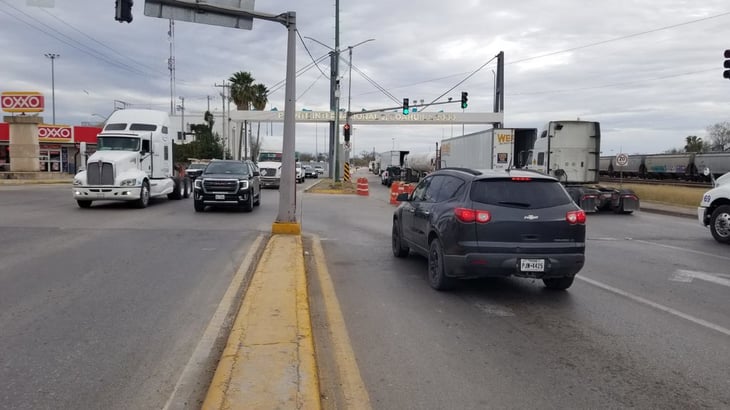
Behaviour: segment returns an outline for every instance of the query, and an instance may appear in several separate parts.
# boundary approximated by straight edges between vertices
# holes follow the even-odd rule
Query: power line
[[[15,15],[6,10],[0,9],[0,11],[10,16],[18,21],[55,39],[63,43],[92,57],[105,62],[110,65],[138,75],[148,75],[148,74],[134,67],[118,61],[113,60],[101,53],[60,32],[54,28],[40,21],[36,18],[9,4],[4,0],[0,0],[0,2],[10,7],[28,18],[37,22],[71,41],[67,41]],[[80,47],[70,42],[76,42]]]
[[[113,48],[105,44],[90,36],[84,32],[78,29],[54,14],[49,12],[45,9],[41,9],[43,12],[57,20],[68,27],[84,36],[94,42],[111,51],[124,59],[130,60],[137,64],[149,68],[152,72],[157,72],[158,69],[150,65],[141,62],[121,53]]]
[[[448,93],[450,92],[460,85],[465,82],[474,75],[480,71],[498,56],[494,56],[494,57],[483,64],[466,77],[451,88],[436,98],[430,103],[422,108],[421,111],[425,110],[427,108],[432,104],[437,101]]]
[[[299,30],[295,30],[299,38],[300,42],[301,42],[310,58],[314,63],[314,64],[320,72],[325,78],[329,79],[329,78],[321,69],[316,62],[313,57],[307,46],[303,40]]]

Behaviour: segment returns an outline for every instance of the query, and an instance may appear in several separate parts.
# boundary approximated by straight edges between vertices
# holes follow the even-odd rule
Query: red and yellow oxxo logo
[[[42,94],[38,92],[3,92],[0,95],[1,105],[4,112],[21,112],[25,113],[30,112],[40,112],[44,111],[44,98]]]
[[[54,125],[42,124],[38,126],[38,137],[40,142],[71,142],[73,136],[72,127],[67,125]]]

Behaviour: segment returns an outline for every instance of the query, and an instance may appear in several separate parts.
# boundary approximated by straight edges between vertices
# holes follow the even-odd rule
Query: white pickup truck
[[[713,237],[718,242],[726,244],[730,244],[730,173],[727,173],[713,181],[714,187],[703,195],[700,205],[697,209],[697,213],[700,224],[705,227],[709,227]],[[710,169],[705,169],[705,175],[710,175]]]

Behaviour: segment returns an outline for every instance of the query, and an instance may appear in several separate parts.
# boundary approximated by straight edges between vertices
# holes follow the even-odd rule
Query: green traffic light
[[[408,115],[410,111],[408,108],[404,108],[402,112],[404,116],[405,115]]]

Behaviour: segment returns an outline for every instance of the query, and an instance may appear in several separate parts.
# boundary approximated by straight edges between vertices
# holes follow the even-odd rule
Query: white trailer
[[[107,120],[103,129],[97,138],[97,151],[88,158],[85,168],[74,176],[72,191],[74,198],[80,208],[89,208],[94,200],[132,201],[137,207],[143,208],[148,205],[150,198],[166,195],[171,199],[187,198],[192,190],[190,179],[182,173],[176,174],[173,158],[173,138],[169,133],[169,115],[163,111],[131,109],[115,111]]]
[[[497,128],[442,140],[441,146],[441,155],[439,168],[450,167],[459,167],[477,169],[491,169],[522,168],[525,164],[528,152],[536,138],[537,132],[536,128]]]
[[[390,151],[387,151],[380,153],[379,174],[381,177],[381,183],[390,187],[393,181],[400,180],[404,164],[405,158],[409,151],[397,150]]]

